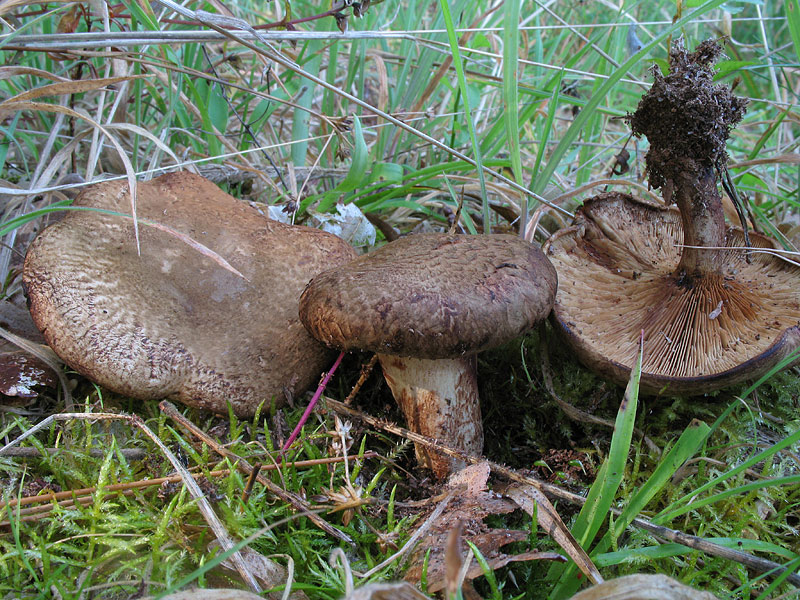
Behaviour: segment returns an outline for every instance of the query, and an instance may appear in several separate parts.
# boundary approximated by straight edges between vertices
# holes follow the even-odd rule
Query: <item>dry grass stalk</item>
[[[214,440],[193,423],[184,417],[171,402],[164,401],[159,404],[161,411],[203,442],[220,455],[229,459],[235,464],[240,472],[250,475],[254,468],[248,461],[225,448]],[[288,503],[307,517],[322,530],[340,540],[350,544],[352,540],[349,536],[330,524],[315,513],[311,512],[310,508],[306,501],[297,495],[281,488],[265,477],[258,475],[256,480],[263,485],[272,493],[282,500]]]
[[[223,525],[214,512],[204,494],[189,472],[166,446],[149,428],[139,416],[105,413],[63,413],[49,416],[0,449],[0,457],[7,449],[15,446],[38,431],[49,426],[55,421],[84,420],[94,421],[99,420],[119,420],[139,429],[157,446],[179,474],[185,486],[195,500],[196,504],[202,515],[212,530],[223,551],[227,551],[233,548],[234,544]],[[253,591],[260,592],[260,587],[252,573],[248,569],[240,553],[236,551],[231,554],[231,559],[242,578]]]

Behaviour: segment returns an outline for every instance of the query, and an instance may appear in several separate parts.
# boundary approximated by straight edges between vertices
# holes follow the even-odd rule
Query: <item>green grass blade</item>
[[[572,528],[572,533],[584,549],[588,548],[601,526],[606,522],[609,512],[625,474],[625,467],[630,449],[636,414],[642,365],[643,351],[641,343],[638,356],[616,418],[609,454],[600,469],[583,506]],[[549,598],[557,599],[571,596],[578,582],[575,563],[553,565],[547,577],[559,578]]]
[[[532,187],[538,179],[536,175],[539,171],[543,159],[546,152],[547,145],[550,135],[553,130],[553,125],[559,104],[561,85],[564,73],[563,68],[557,75],[548,107],[548,112],[546,121],[539,137],[539,144],[533,170],[533,178]]]
[[[575,118],[571,125],[557,145],[544,168],[535,181],[532,189],[534,193],[540,194],[544,191],[556,169],[590,119],[595,116],[597,108],[611,90],[630,70],[637,63],[645,57],[662,42],[685,25],[723,4],[727,0],[709,0],[693,12],[677,20],[665,29],[651,41],[643,46],[641,50],[633,55],[611,74],[594,94]]]
[[[798,61],[800,61],[800,0],[784,0],[785,12],[789,29]]]
[[[593,553],[601,553],[606,551],[611,544],[611,536],[619,537],[625,529],[650,501],[669,481],[678,469],[700,449],[710,429],[708,425],[695,419],[684,431],[676,443],[662,459],[652,474],[648,479],[626,504],[625,508],[615,521],[613,531],[608,532],[593,550]]]
[[[482,212],[484,223],[484,233],[488,234],[491,230],[490,223],[490,212],[481,152],[477,137],[469,100],[466,78],[463,64],[458,45],[458,39],[449,5],[448,0],[439,0],[446,27],[450,46],[453,57],[453,63],[457,72],[458,84],[461,94],[464,107],[464,116],[468,129],[472,148],[477,167],[482,199]]]
[[[519,78],[518,63],[519,33],[519,18],[520,0],[507,0],[504,5],[505,12],[503,36],[503,98],[504,116],[508,151],[510,156],[512,172],[517,183],[522,184],[522,163],[520,153],[520,147],[518,109],[519,102],[517,82]]]
[[[292,126],[292,139],[291,158],[295,166],[301,166],[305,164],[308,146],[308,139],[310,135],[310,113],[306,110],[295,110]],[[321,50],[322,44],[315,39],[307,43],[306,51],[311,57],[303,66],[305,71],[315,76],[319,74],[322,54]],[[312,82],[305,80],[300,84],[306,88],[297,100],[298,107],[305,109],[311,109],[316,90]]]

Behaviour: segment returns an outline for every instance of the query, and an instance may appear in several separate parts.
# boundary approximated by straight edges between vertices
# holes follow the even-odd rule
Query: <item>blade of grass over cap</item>
[[[463,63],[458,44],[458,39],[449,6],[448,0],[440,0],[440,4],[444,18],[449,42],[453,56],[453,61],[457,74],[459,87],[464,107],[464,116],[468,129],[475,162],[477,167],[482,199],[482,214],[484,222],[484,234],[491,233],[489,203],[486,189],[484,169],[480,147],[478,142],[471,110]]]
[[[504,4],[503,55],[503,102],[506,137],[512,172],[517,183],[522,184],[522,163],[520,153],[519,118],[518,108],[519,104],[518,84],[519,74],[518,68],[519,38],[519,16],[521,0],[507,0]]]

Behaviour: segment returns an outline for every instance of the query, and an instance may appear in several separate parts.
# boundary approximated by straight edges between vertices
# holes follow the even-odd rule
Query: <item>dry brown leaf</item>
[[[378,80],[378,92],[376,105],[380,110],[385,111],[388,103],[389,93],[389,85],[386,65],[382,57],[376,53],[369,53],[368,58],[372,60],[374,64],[376,76]]]
[[[582,591],[572,597],[571,600],[605,600],[609,599],[620,600],[718,600],[713,594],[696,590],[664,575],[645,575],[637,574],[614,579]]]
[[[48,71],[31,67],[21,66],[2,66],[0,69],[0,80],[4,80],[19,76],[32,76],[59,82],[65,82],[72,81],[71,79],[58,76]]]
[[[428,557],[427,572],[428,592],[433,593],[445,589],[447,568],[445,554],[451,530],[462,526],[464,538],[475,545],[490,565],[502,565],[517,559],[501,552],[499,548],[512,542],[527,540],[528,531],[489,528],[483,521],[487,515],[512,513],[517,507],[515,503],[487,489],[487,482],[490,469],[488,463],[483,462],[468,467],[454,474],[447,484],[447,491],[457,491],[444,512],[429,526],[429,530],[412,553],[404,580],[417,584],[421,579],[426,557]],[[483,574],[481,569],[469,553],[470,565],[465,580],[471,580]],[[526,553],[523,559],[544,558],[553,559],[561,556],[554,554]],[[453,563],[448,571],[455,569],[454,559],[450,558]]]
[[[283,585],[291,585],[289,581],[290,576],[288,570],[280,564],[249,547],[245,547],[239,551],[244,563],[257,580],[266,590]],[[306,594],[302,591],[296,590],[289,594],[290,600],[307,600]],[[220,564],[225,568],[231,571],[236,571],[236,567],[228,557]],[[269,593],[267,597],[276,600],[281,598],[282,592]],[[213,542],[209,547],[219,549],[219,543]]]
[[[392,583],[377,583],[365,585],[354,590],[343,599],[345,600],[430,600],[430,598],[417,590],[414,586],[407,582],[394,582]]]
[[[111,85],[131,80],[144,78],[150,75],[134,75],[119,77],[102,78],[86,80],[67,80],[41,86],[21,93],[5,100],[2,104],[8,103],[28,101],[45,96],[55,96],[59,95],[81,93],[94,90]]]
[[[6,0],[4,1],[0,1],[0,16],[1,16],[19,7],[36,4],[37,5],[41,4],[41,0]],[[71,2],[74,0],[54,0],[54,3],[61,3],[66,4]]]
[[[244,590],[230,589],[210,589],[195,589],[187,590],[170,594],[162,598],[162,600],[264,600],[261,596]],[[153,598],[149,597],[142,600],[153,600]]]
[[[603,579],[598,570],[588,555],[568,530],[550,502],[542,492],[532,486],[515,483],[509,485],[503,492],[526,512],[531,515],[536,515],[540,527],[547,532],[572,559],[581,571],[594,583],[602,583]]]
[[[57,33],[71,33],[75,32],[80,24],[83,11],[80,3],[76,3],[69,8],[66,12],[62,14],[57,27]]]

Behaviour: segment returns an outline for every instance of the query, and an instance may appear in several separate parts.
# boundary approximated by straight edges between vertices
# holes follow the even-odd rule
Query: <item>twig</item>
[[[160,410],[220,455],[231,460],[236,466],[238,470],[248,475],[255,469],[248,461],[223,447],[181,414],[172,403],[163,400],[159,405]],[[281,488],[262,475],[257,475],[257,481],[263,485],[273,494],[285,502],[289,503],[297,510],[301,512],[322,530],[340,540],[352,545],[353,541],[349,536],[331,525],[317,514],[312,512],[304,499],[297,495]]]
[[[284,444],[282,448],[282,453],[278,460],[282,459],[283,454],[292,444],[299,434],[330,380],[333,374],[341,363],[345,353],[343,350],[339,355],[330,369],[323,378],[296,426],[289,437]]]
[[[7,448],[3,453],[4,456],[24,458],[43,458],[42,451],[48,455],[52,455],[71,450],[66,448],[57,448],[49,447],[41,449],[33,447]],[[147,455],[147,451],[140,449],[120,449],[119,451],[123,457],[129,460],[143,460]],[[109,451],[97,448],[93,448],[88,450],[82,449],[77,449],[73,451],[82,455],[87,455],[94,458],[101,458],[106,456]]]
[[[82,497],[89,496],[98,491],[98,487],[91,487],[55,492],[33,496],[29,496],[17,499],[12,499],[6,502],[0,502],[0,510],[11,507],[54,502],[72,501]],[[171,476],[110,485],[100,488],[104,494],[132,492],[144,488],[159,486],[166,482],[175,483],[182,481],[180,474]],[[193,473],[192,477],[196,479],[205,475],[213,478],[226,476],[230,474],[229,469],[211,471],[207,474],[201,473]]]
[[[359,377],[351,391],[345,399],[343,403],[349,406],[355,396],[364,384],[374,367],[378,359],[378,354],[373,354],[368,363],[362,366],[361,372]]]
[[[56,502],[64,506],[68,505],[68,501],[91,495],[97,491],[97,487],[89,487],[24,497],[6,502],[0,502],[0,510],[10,507]],[[166,482],[174,483],[182,480],[180,475],[174,475],[165,477],[109,485],[102,488],[104,493],[126,493],[150,487],[159,486]],[[317,459],[312,459],[288,463],[285,465],[297,468],[301,468],[327,464],[339,463],[344,461],[345,457],[336,456]],[[349,455],[346,460],[376,458],[380,455],[373,451],[368,451],[361,455],[355,456]],[[227,469],[209,471],[206,476],[214,478],[227,476],[231,471]],[[280,467],[276,465],[260,465],[262,470],[274,470]],[[193,478],[203,477],[204,473],[192,473]],[[14,456],[13,451],[18,449],[11,449],[6,455]]]
[[[731,549],[683,532],[655,524],[645,518],[634,518],[631,524],[666,539],[703,552],[709,555],[734,561],[774,579],[787,571],[786,567],[778,563],[738,550]],[[325,405],[334,411],[362,421],[370,425],[431,448],[441,453],[460,459],[469,464],[476,464],[486,459],[470,455],[444,445],[432,439],[363,413],[325,396]],[[572,493],[557,486],[521,474],[507,467],[488,461],[491,470],[511,480],[528,485],[546,494],[572,504],[583,505],[586,501],[585,497]],[[785,580],[800,588],[800,574],[790,573]],[[621,513],[620,509],[612,508],[611,512],[617,515]]]

